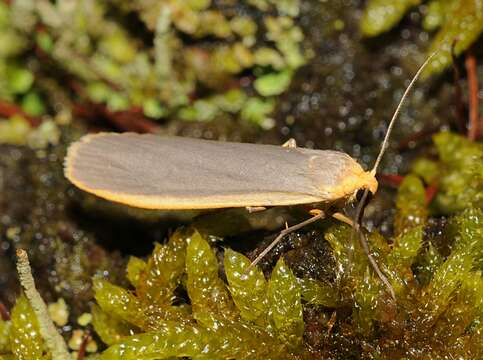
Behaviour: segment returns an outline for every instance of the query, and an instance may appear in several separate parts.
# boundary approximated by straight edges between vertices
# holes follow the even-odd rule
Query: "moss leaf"
[[[294,72],[288,69],[278,73],[270,73],[262,76],[256,79],[254,83],[254,87],[260,95],[268,97],[278,95],[286,91],[290,84]]]
[[[134,328],[125,322],[116,318],[105,312],[98,306],[94,305],[92,308],[92,324],[97,334],[106,345],[111,345],[120,342],[124,338],[132,334]]]
[[[23,294],[17,300],[11,314],[11,321],[10,338],[11,350],[17,359],[32,360],[42,359],[45,353],[45,348],[39,329],[37,318],[29,302]]]
[[[396,204],[397,212],[394,226],[396,235],[402,234],[414,227],[426,224],[428,214],[427,213],[425,193],[425,189],[421,180],[416,175],[407,175],[404,179],[399,188],[396,200]]]
[[[187,291],[190,298],[194,317],[208,327],[214,325],[211,323],[216,317],[223,318],[234,318],[237,313],[233,302],[230,297],[225,285],[218,275],[218,263],[214,253],[207,241],[203,239],[199,233],[195,232],[190,239],[186,254]]]
[[[102,353],[99,360],[115,360],[119,359],[130,360],[140,360],[165,359],[173,357],[195,357],[204,352],[208,352],[212,349],[203,348],[206,343],[202,338],[207,335],[205,331],[201,331],[197,328],[175,322],[163,321],[158,325],[159,330],[155,332],[149,332],[131,336],[112,346]]]
[[[362,32],[365,36],[376,36],[390,29],[400,21],[408,9],[420,3],[420,0],[395,0],[391,1],[385,0],[370,0],[364,10],[360,25]]]
[[[269,312],[270,320],[273,326],[282,342],[292,347],[296,347],[301,345],[303,341],[304,322],[302,313],[301,290],[296,278],[292,272],[285,264],[282,257],[277,263],[272,273],[268,286],[268,294]]]
[[[230,249],[225,250],[224,264],[226,276],[229,284],[229,290],[242,318],[248,321],[252,321],[256,322],[261,315],[264,315],[267,309],[267,301],[266,297],[267,287],[267,283],[261,270],[255,267],[247,271],[250,264],[250,260],[244,256]]]

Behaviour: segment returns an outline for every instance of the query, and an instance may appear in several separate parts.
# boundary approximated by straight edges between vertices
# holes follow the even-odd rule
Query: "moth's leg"
[[[283,144],[282,143],[282,147],[291,148],[295,148],[297,147],[296,140],[293,138],[291,138],[288,140]]]
[[[352,219],[351,219],[345,215],[341,213],[338,212],[333,214],[332,213],[332,217],[338,220],[347,224],[352,227],[354,227],[354,223]]]
[[[261,212],[267,210],[267,208],[262,206],[258,206],[250,207],[252,206],[248,206],[244,208],[249,212],[247,213],[254,213]]]
[[[295,225],[288,227],[280,232],[278,236],[254,259],[247,269],[248,272],[253,266],[258,264],[260,260],[278,244],[282,239],[282,238],[290,233],[295,231],[318,220],[325,218],[325,214],[323,211],[316,209],[310,211],[313,216],[306,220]]]
[[[357,233],[359,237],[360,243],[368,259],[371,266],[380,279],[387,288],[393,299],[396,300],[395,292],[392,286],[387,278],[382,272],[379,267],[379,266],[374,258],[371,253],[369,247],[366,237],[362,231],[359,225],[356,225],[353,220],[349,218],[345,215],[341,213],[333,213],[332,217],[351,226],[354,230],[353,234]]]

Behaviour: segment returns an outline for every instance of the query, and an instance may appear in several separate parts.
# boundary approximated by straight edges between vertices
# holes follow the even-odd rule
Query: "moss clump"
[[[471,46],[478,38],[483,30],[483,13],[480,2],[471,0],[431,0],[427,5],[423,20],[424,30],[433,31],[439,28],[428,50],[428,55],[438,50],[437,55],[433,58],[424,74],[428,76],[433,73],[440,72],[452,63],[451,49],[454,43],[454,53],[459,55]],[[391,29],[398,24],[408,10],[421,3],[421,0],[370,0],[366,6],[360,25],[362,33],[367,36],[376,36]]]
[[[461,211],[470,206],[477,208],[483,208],[483,144],[472,142],[462,136],[445,132],[434,135],[433,139],[439,158],[439,162],[425,158],[417,160],[413,165],[413,172],[427,183],[437,187],[438,191],[434,200],[431,204],[430,209],[433,214],[452,214]]]
[[[101,355],[101,359],[116,359],[122,354],[128,359],[166,358],[170,357],[243,358],[250,356],[257,358],[295,358],[305,352],[302,346],[303,323],[300,290],[297,280],[281,259],[268,282],[259,269],[247,270],[250,262],[246,257],[231,250],[226,250],[224,259],[228,285],[219,276],[219,265],[215,254],[208,243],[197,232],[189,233],[177,231],[166,245],[157,245],[154,252],[139,274],[139,279],[132,284],[135,288],[134,292],[113,285],[104,280],[96,279],[95,296],[99,306],[94,313],[94,328],[105,339],[107,331],[112,333],[112,318],[116,319],[116,327],[124,326],[117,336],[110,335],[111,346]],[[175,295],[181,288],[185,289],[190,300],[186,303]],[[125,336],[128,327],[137,334],[130,336]],[[130,261],[131,274],[133,265],[139,266],[140,261]]]

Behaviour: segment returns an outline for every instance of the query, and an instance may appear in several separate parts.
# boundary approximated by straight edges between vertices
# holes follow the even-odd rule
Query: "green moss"
[[[18,298],[11,315],[11,326],[9,334],[11,350],[16,359],[35,360],[42,359],[46,351],[39,329],[39,325],[34,312],[29,302],[26,297],[22,295]]]
[[[292,352],[301,352],[303,326],[300,286],[291,271],[280,261],[268,283],[259,270],[253,269],[246,273],[249,263],[247,258],[229,249],[225,254],[225,268],[229,286],[219,276],[219,265],[214,252],[197,231],[191,234],[180,231],[173,235],[167,245],[158,245],[145,266],[137,260],[130,260],[131,273],[140,266],[142,274],[152,274],[151,280],[142,281],[139,275],[135,294],[99,279],[95,280],[96,299],[100,307],[93,310],[95,328],[100,330],[100,337],[112,346],[102,354],[101,359],[118,358],[122,352],[126,359],[143,359],[188,356],[198,358],[243,358],[249,354],[255,358],[294,358]],[[186,288],[189,298],[188,311],[178,320],[168,319],[169,314],[160,315],[167,305],[158,295],[149,303],[142,304],[144,295],[139,291],[141,285],[152,290],[152,295],[166,292],[165,287],[175,283]],[[140,334],[125,337],[127,324],[136,325],[131,330]],[[155,323],[145,320],[153,313],[159,314]],[[167,253],[168,249],[179,251],[182,256]],[[186,275],[186,282],[179,283],[181,275]]]
[[[301,346],[303,339],[304,323],[302,314],[301,293],[300,287],[295,277],[289,268],[285,264],[281,258],[273,269],[268,288],[268,302],[270,310],[270,321],[278,336],[284,343],[288,344],[292,347],[296,348]]]
[[[412,175],[408,175],[404,179],[399,188],[396,203],[397,214],[394,226],[396,235],[402,234],[402,233],[411,229],[416,226],[424,225],[427,219],[428,213],[426,206],[425,190],[423,182],[416,176]]]
[[[323,306],[329,308],[336,308],[341,306],[340,296],[338,288],[332,284],[327,283],[319,281],[312,279],[299,279],[301,287],[301,294],[302,298],[307,304]]]
[[[470,206],[483,208],[483,145],[480,143],[474,143],[461,136],[446,132],[437,134],[433,138],[434,142],[441,160],[440,165],[440,177],[438,183],[439,191],[435,199],[434,207],[436,211],[448,214],[454,213],[462,210]]]
[[[271,96],[278,95],[285,91],[289,85],[293,74],[290,70],[286,70],[279,73],[270,73],[266,75],[260,77],[255,81],[254,86],[258,93],[263,96]]]
[[[379,0],[370,0],[366,6],[360,25],[362,32],[367,36],[375,36],[387,31],[399,23],[401,19],[408,10],[414,6],[419,4],[421,0],[399,0],[395,1]]]
[[[141,259],[134,256],[130,256],[127,266],[126,272],[126,276],[130,283],[135,287],[139,285],[141,274],[143,274],[144,273],[147,266],[146,262]]]
[[[11,321],[5,321],[1,319],[0,320],[0,353],[4,353],[8,351],[11,347],[10,343],[10,339]]]
[[[92,324],[94,329],[96,333],[100,338],[106,345],[112,345],[117,343],[136,332],[137,332],[137,328],[122,320],[105,312],[98,306],[94,305],[92,308]]]
[[[451,49],[454,42],[454,51],[456,55],[460,55],[476,41],[483,30],[483,11],[481,11],[481,5],[478,1],[468,0],[431,0],[423,17],[423,26],[428,30],[434,30],[440,28],[436,34],[427,53],[431,54],[437,51],[436,55],[425,70],[422,76],[427,76],[441,71],[449,66],[452,62]],[[393,28],[401,19],[409,9],[416,5],[420,4],[421,0],[370,0],[366,6],[360,24],[362,33],[367,36],[376,36]]]
[[[453,250],[445,262],[435,270],[433,277],[429,285],[423,293],[426,301],[425,313],[424,317],[425,325],[431,326],[436,322],[443,312],[447,311],[452,312],[453,301],[455,296],[464,298],[468,296],[476,302],[473,305],[473,310],[478,310],[480,300],[476,300],[482,295],[481,288],[478,284],[482,281],[481,272],[475,272],[475,268],[480,267],[483,257],[483,224],[481,221],[483,213],[481,209],[475,209],[469,208],[452,220],[455,233],[455,241],[453,245]],[[475,280],[476,284],[469,285]],[[464,331],[464,328],[455,330]],[[469,314],[472,319],[474,318]]]
[[[237,311],[232,302],[225,285],[218,275],[218,263],[214,253],[207,242],[203,239],[199,233],[195,233],[191,238],[186,253],[186,266],[187,280],[186,287],[191,301],[191,305],[194,318],[199,322],[205,325],[212,326],[216,325],[217,318],[226,319],[234,319],[237,315]]]
[[[267,283],[262,272],[257,268],[253,268],[248,271],[250,260],[241,254],[229,249],[225,249],[224,265],[231,295],[233,300],[240,312],[240,315],[244,320],[266,325],[267,319],[267,311],[268,307],[266,294],[267,290]]]

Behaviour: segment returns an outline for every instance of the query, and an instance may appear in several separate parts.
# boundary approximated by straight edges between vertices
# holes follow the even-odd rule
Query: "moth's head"
[[[360,201],[361,196],[367,189],[371,195],[375,194],[378,188],[378,183],[373,173],[369,171],[363,172],[357,175],[357,180],[354,185],[354,189],[352,194],[349,198],[350,202],[356,201]]]
[[[366,171],[359,175],[359,179],[361,184],[360,188],[356,190],[356,193],[361,190],[369,190],[369,192],[373,195],[375,194],[378,188],[378,183],[374,174],[373,171]]]
[[[378,184],[375,175],[372,171],[365,171],[356,161],[352,161],[345,169],[344,174],[341,174],[340,180],[335,189],[337,194],[336,196],[341,199],[346,199],[352,202],[356,200],[358,192],[362,192],[367,189],[373,196],[375,194],[378,188]]]

